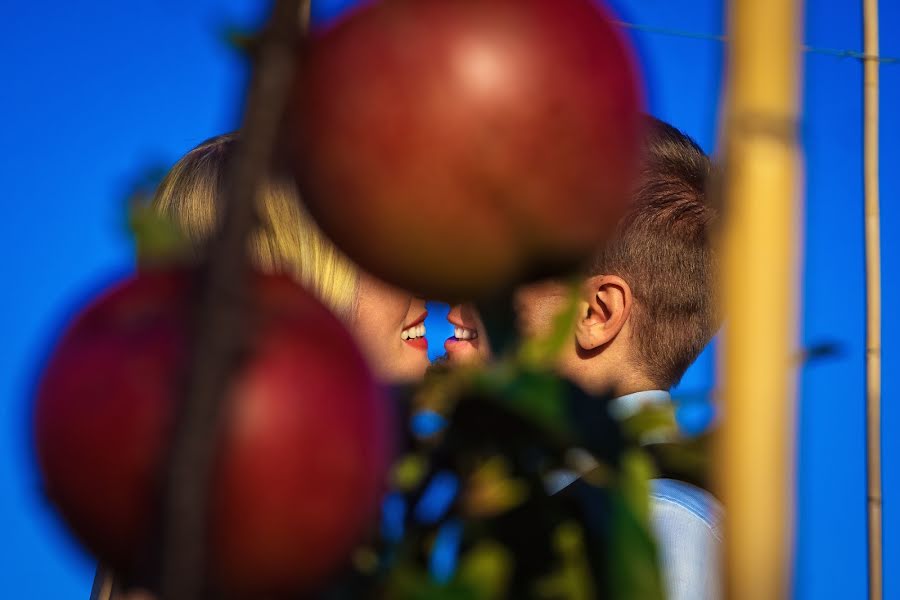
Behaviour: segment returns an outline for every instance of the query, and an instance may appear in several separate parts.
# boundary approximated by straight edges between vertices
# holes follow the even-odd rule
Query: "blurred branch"
[[[268,172],[292,80],[296,47],[308,10],[308,0],[276,0],[270,20],[260,40],[256,65],[248,94],[236,158],[228,175],[223,226],[204,271],[196,307],[191,369],[187,377],[185,395],[175,427],[163,508],[162,591],[166,600],[188,600],[202,597],[209,591],[206,586],[210,484],[224,399],[232,375],[242,359],[249,334],[247,315],[249,296],[245,283],[248,272],[247,241],[255,221],[255,191]]]

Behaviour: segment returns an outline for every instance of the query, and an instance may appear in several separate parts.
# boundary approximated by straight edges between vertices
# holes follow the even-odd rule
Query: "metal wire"
[[[613,21],[616,25],[626,29],[647,33],[672,37],[730,43],[730,39],[724,35],[657,27],[621,21]],[[900,57],[890,57],[847,49],[838,49],[805,45],[801,45],[801,50],[806,53],[826,55],[838,58],[843,58],[887,64],[900,64]]]

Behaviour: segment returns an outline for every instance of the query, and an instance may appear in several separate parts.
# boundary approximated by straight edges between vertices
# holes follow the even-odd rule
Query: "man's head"
[[[719,321],[715,294],[717,265],[713,244],[718,211],[707,201],[706,189],[711,168],[709,159],[694,141],[673,127],[649,117],[645,162],[628,215],[618,225],[616,236],[599,251],[582,286],[573,345],[560,356],[560,369],[588,390],[611,389],[617,395],[650,388],[667,389],[674,385],[712,337]],[[549,281],[523,287],[517,295],[517,315],[526,334],[538,335],[549,328],[554,317],[565,304],[569,293],[563,282]]]

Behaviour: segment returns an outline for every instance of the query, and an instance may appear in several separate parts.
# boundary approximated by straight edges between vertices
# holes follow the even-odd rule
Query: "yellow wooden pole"
[[[731,0],[729,15],[730,38],[724,118],[725,211],[724,244],[724,296],[726,316],[723,368],[724,416],[715,459],[718,490],[726,506],[726,591],[729,598],[774,600],[789,597],[792,534],[795,367],[792,360],[796,340],[797,248],[801,233],[798,213],[800,177],[797,131],[800,90],[801,6],[798,0]]]
[[[867,465],[869,598],[875,600],[882,599],[882,492],[881,469],[881,331],[880,231],[879,200],[879,63],[877,59],[879,48],[878,0],[863,0],[864,34],[864,162],[866,277],[867,285],[867,357],[866,361]]]

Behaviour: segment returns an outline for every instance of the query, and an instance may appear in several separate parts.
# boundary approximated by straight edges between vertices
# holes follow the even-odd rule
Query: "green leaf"
[[[228,47],[234,49],[241,55],[252,59],[258,52],[260,41],[260,36],[258,32],[253,32],[237,26],[225,26],[222,32],[222,38]]]
[[[646,450],[652,455],[663,476],[686,481],[704,489],[708,489],[711,465],[710,445],[712,438],[710,432],[702,435],[689,438],[681,438],[672,443],[658,443],[645,446]]]
[[[462,581],[459,577],[446,584],[441,584],[432,579],[427,572],[411,566],[403,565],[392,569],[386,582],[385,597],[394,600],[483,600],[478,590],[467,582]]]
[[[483,518],[505,512],[521,504],[527,499],[529,492],[526,482],[511,476],[509,463],[503,456],[495,455],[489,457],[472,472],[466,484],[463,503],[465,512],[468,517]]]
[[[147,203],[136,201],[132,203],[129,219],[129,223],[135,242],[138,263],[143,266],[164,266],[190,263],[193,258],[193,249],[188,239],[178,227],[164,216],[159,214]]]
[[[396,461],[391,470],[391,481],[393,488],[403,492],[408,492],[418,487],[427,475],[429,465],[426,455],[415,453],[410,453],[401,457]]]
[[[516,325],[516,316],[513,306],[514,288],[504,287],[488,297],[477,300],[475,304],[489,340],[492,352],[495,356],[503,358],[509,355],[509,351],[515,348],[519,342],[520,334]]]
[[[680,438],[679,432],[675,416],[674,404],[669,403],[644,406],[636,413],[622,420],[622,427],[628,437],[633,441],[640,444],[671,442]]]
[[[517,370],[505,383],[497,396],[508,409],[526,418],[544,429],[568,436],[570,432],[567,409],[564,403],[568,387],[557,377],[544,372]]]
[[[479,543],[463,556],[458,578],[474,591],[480,600],[500,600],[506,597],[513,566],[513,558],[504,546],[490,540],[486,540]]]
[[[651,459],[644,451],[632,449],[625,452],[622,457],[620,481],[621,492],[631,512],[636,515],[640,523],[649,526],[650,510],[649,506],[650,488],[650,480],[655,476],[655,470]]]
[[[531,369],[548,369],[554,365],[559,354],[567,343],[571,342],[577,315],[579,302],[580,280],[572,279],[568,285],[568,297],[564,308],[553,318],[550,330],[546,335],[530,338],[522,343],[519,353],[519,359],[520,363]]]
[[[590,563],[587,558],[584,536],[581,526],[574,522],[567,522],[560,525],[554,533],[554,547],[561,560],[561,569],[552,575],[539,582],[535,590],[535,597],[549,599],[564,598],[568,600],[591,600],[596,597],[594,582]]]
[[[623,455],[619,488],[612,495],[614,516],[610,544],[610,576],[615,598],[621,600],[664,600],[664,593],[658,562],[657,549],[649,527],[649,506],[650,480],[655,473],[649,457],[642,450],[630,450]]]

